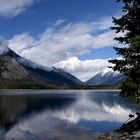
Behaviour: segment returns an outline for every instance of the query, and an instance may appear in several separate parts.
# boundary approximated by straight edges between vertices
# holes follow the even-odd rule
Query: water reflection
[[[77,91],[76,93],[72,94],[67,94],[65,90],[62,94],[57,95],[55,90],[52,94],[41,94],[42,95],[34,94],[24,95],[20,96],[16,95],[1,95],[0,98],[0,140],[4,140],[2,137],[5,137],[5,140],[65,140],[70,140],[68,139],[77,140],[83,140],[87,139],[88,140],[92,139],[98,135],[102,133],[111,131],[121,126],[124,121],[127,120],[129,114],[135,112],[136,108],[123,99],[119,97],[116,93],[110,92],[101,92],[85,91],[80,95],[81,91]],[[46,93],[49,91],[44,91]]]

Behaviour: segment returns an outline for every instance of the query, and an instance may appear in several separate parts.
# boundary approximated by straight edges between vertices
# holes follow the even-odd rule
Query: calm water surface
[[[85,91],[81,90],[73,91],[72,90],[66,91],[61,90],[57,91],[39,90],[4,90],[0,92],[0,140],[92,140],[99,135],[103,134],[103,133],[112,131],[119,127],[128,119],[128,115],[137,111],[135,107],[124,99],[118,96],[118,91]]]

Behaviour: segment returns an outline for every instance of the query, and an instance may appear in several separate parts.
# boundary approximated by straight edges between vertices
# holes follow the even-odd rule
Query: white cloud
[[[38,0],[0,0],[0,15],[3,16],[9,17],[13,17],[25,11],[27,7],[31,5],[36,1]]]
[[[24,51],[24,49],[26,49],[32,46],[33,46],[34,41],[35,41],[33,37],[28,34],[30,33],[22,33],[24,34],[16,35],[10,40],[9,41],[9,47],[13,50],[17,50],[15,51],[19,54],[23,53],[21,52]]]
[[[6,46],[8,46],[8,42],[2,37],[0,35],[0,55],[1,55],[7,52],[8,51],[8,47]]]
[[[65,20],[59,20],[51,26],[49,27],[42,33],[36,38],[35,38],[28,33],[25,33],[14,36],[13,38],[9,40],[9,47],[22,56],[44,66],[63,66],[60,64],[66,65],[67,63],[71,63],[71,67],[67,66],[67,69],[79,78],[83,80],[86,80],[95,74],[100,69],[104,69],[108,64],[107,60],[100,60],[99,64],[98,63],[99,60],[88,60],[82,61],[78,60],[77,56],[80,55],[84,55],[85,53],[89,53],[92,49],[96,49],[103,48],[109,46],[116,46],[117,42],[112,39],[117,35],[112,31],[110,30],[111,22],[111,18],[106,18],[101,20],[97,22],[75,22],[77,23],[68,22]],[[101,63],[102,66],[97,66]],[[85,72],[84,74],[82,73]]]
[[[57,20],[55,24],[54,25],[54,26],[58,26],[63,24],[64,23],[68,21],[64,19],[60,19],[58,20]]]
[[[107,68],[107,66],[112,65],[108,63],[109,58],[107,59],[101,59],[87,60],[83,60],[83,61],[78,59],[77,57],[72,57],[67,60],[61,61],[53,65],[58,68],[62,68],[71,73],[80,79],[84,81],[85,81],[92,77],[96,74],[103,71],[103,70]]]

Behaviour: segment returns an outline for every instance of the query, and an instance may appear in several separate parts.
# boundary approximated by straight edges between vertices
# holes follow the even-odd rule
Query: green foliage
[[[53,86],[49,85],[36,83],[30,83],[24,82],[26,83],[20,82],[9,82],[11,81],[7,82],[8,81],[1,83],[0,84],[0,89],[47,89],[52,90],[50,89],[55,90],[53,89],[62,90],[60,89],[69,90],[89,90],[104,89],[119,89],[119,85],[107,86],[101,86],[103,85],[97,86],[88,86],[84,85],[80,86],[57,86],[51,85]]]
[[[123,47],[121,48],[115,47],[116,53],[123,57],[121,58],[123,59],[119,60],[116,59],[108,61],[110,62],[114,64],[115,64],[113,68],[115,71],[119,71],[128,77],[122,84],[121,89],[122,89],[122,93],[121,94],[126,96],[131,95],[135,95],[139,96],[140,92],[140,0],[117,0],[117,2],[123,2],[124,5],[123,6],[122,11],[123,13],[121,18],[113,18],[114,27],[111,28],[117,32],[115,33],[122,33],[125,35],[118,37],[116,37],[115,40],[117,40],[120,44],[124,44],[129,46],[127,47]]]

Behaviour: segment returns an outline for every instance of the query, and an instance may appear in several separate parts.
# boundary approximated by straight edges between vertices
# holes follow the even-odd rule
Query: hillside
[[[11,50],[9,48],[8,52],[1,55],[0,56],[0,84],[15,83],[20,83],[31,84],[35,83],[42,84],[50,85],[65,86],[74,86],[83,84],[81,81],[69,73],[59,69],[53,68],[44,67],[40,65],[36,64],[31,61],[28,60],[21,57]]]
[[[104,86],[109,85],[116,85],[117,84],[125,78],[125,76],[119,73],[111,71],[106,71],[108,72],[102,71],[104,72],[101,72],[97,74],[87,81],[86,80],[86,85],[97,85],[95,86],[100,85],[106,85]]]

